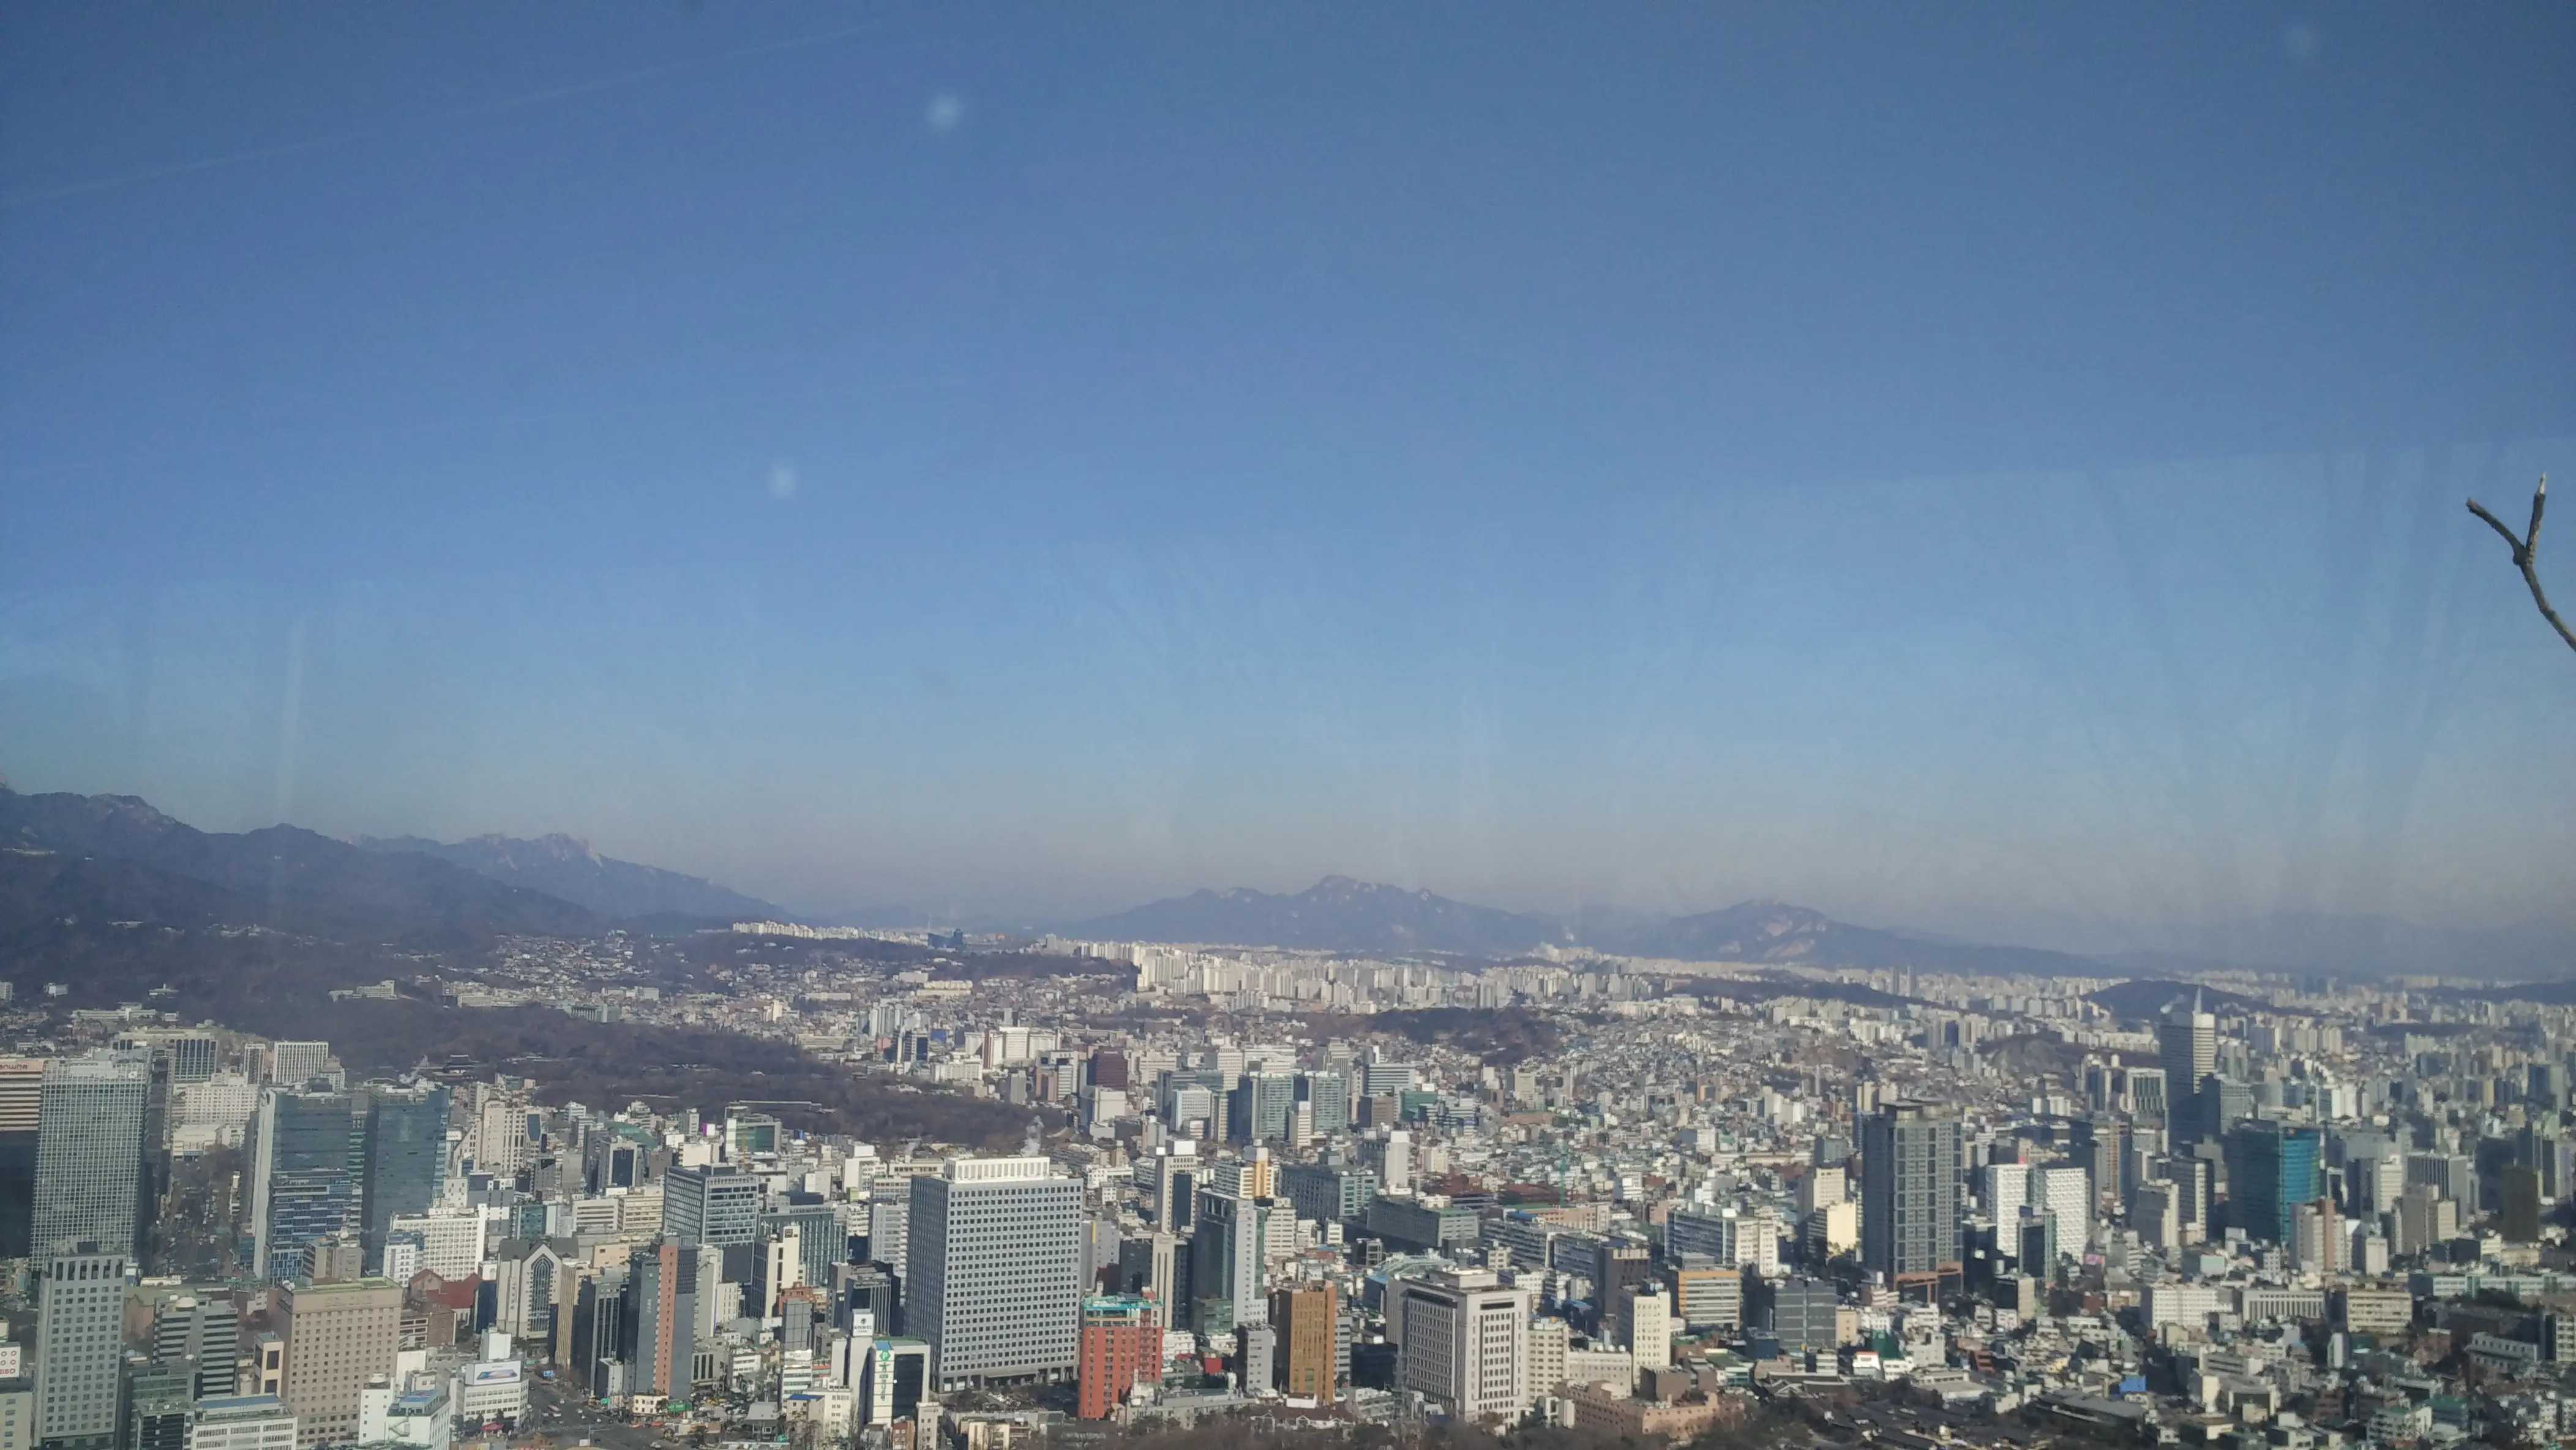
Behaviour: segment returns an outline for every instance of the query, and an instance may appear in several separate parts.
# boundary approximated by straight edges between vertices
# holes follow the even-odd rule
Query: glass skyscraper
[[[381,1273],[386,1236],[393,1216],[425,1214],[439,1197],[450,1099],[446,1087],[436,1086],[420,1090],[370,1089],[365,1114],[361,1189],[365,1272]]]
[[[2198,1103],[2202,1080],[2216,1072],[2216,1015],[2200,1009],[2198,994],[2188,1010],[2178,1006],[2160,1019],[2157,1032],[2161,1067],[2163,1071],[2166,1121],[2174,1129],[2168,1141],[2179,1144],[2199,1133],[2207,1116]]]
[[[131,1254],[140,1240],[148,1075],[142,1062],[106,1055],[49,1063],[42,1082],[31,1233],[33,1252],[41,1258],[61,1245],[91,1244],[98,1253]]]
[[[2294,1210],[2300,1205],[2313,1202],[2322,1194],[2320,1130],[2257,1120],[2240,1123],[2228,1131],[2224,1141],[2228,1176],[2230,1225],[2243,1230],[2249,1238],[2284,1244],[2294,1243]]]
[[[360,1224],[360,1182],[363,1163],[362,1105],[346,1093],[306,1093],[274,1088],[264,1093],[255,1119],[245,1179],[250,1195],[250,1223],[254,1241],[254,1272],[263,1276],[290,1277],[307,1245],[357,1231]]]

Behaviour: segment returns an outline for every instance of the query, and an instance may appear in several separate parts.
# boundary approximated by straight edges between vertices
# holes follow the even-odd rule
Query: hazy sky
[[[2467,492],[2517,518],[2544,467],[2576,495],[2576,13],[2563,6],[793,6],[21,6],[0,10],[0,767],[19,788],[132,792],[215,829],[290,820],[337,833],[568,833],[805,907],[891,903],[1043,917],[1215,884],[1297,889],[1334,870],[1514,907],[1700,909],[1773,894],[1866,920],[2053,941],[2293,906],[2465,921],[2576,912],[2576,659],[2545,630]],[[2543,564],[2576,606],[2576,496]]]

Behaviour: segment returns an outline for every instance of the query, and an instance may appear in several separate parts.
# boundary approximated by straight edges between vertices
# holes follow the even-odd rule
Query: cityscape
[[[2036,0],[898,3],[892,0],[24,0],[0,7],[0,1450],[2576,1450],[2576,527],[2544,517],[2576,472],[2576,3]]]
[[[2551,1442],[2576,1412],[2560,1383],[2576,1360],[2575,1001],[2562,986],[2209,970],[2183,980],[1624,957],[1559,946],[1500,959],[837,926],[750,918],[674,932],[497,933],[479,950],[377,957],[416,969],[293,997],[291,1021],[405,1020],[389,1070],[376,1032],[304,1039],[245,1029],[165,983],[127,998],[107,957],[89,980],[8,983],[0,1104],[0,1255],[12,1262],[0,1419],[25,1444],[87,1450],[455,1445],[536,1435],[625,1448],[689,1441],[974,1449],[1258,1421],[1266,1433],[1443,1428],[1600,1441],[2026,1446],[2053,1440],[2319,1447]],[[121,849],[64,822],[145,821],[202,863],[249,839],[196,833],[131,801],[10,795],[13,871],[62,883]],[[746,1049],[687,1100],[627,1090],[571,1031],[713,1033]],[[124,847],[162,896],[128,894],[114,936],[287,937],[253,922],[150,927],[182,879]],[[423,855],[397,863],[452,900],[470,873]],[[911,1102],[892,1130],[844,1131],[853,1104]],[[314,838],[306,857],[366,867],[384,850]],[[442,1049],[501,1022],[513,1052]],[[802,1063],[853,1096],[792,1097]],[[266,1023],[280,1006],[240,996],[232,1010]]]

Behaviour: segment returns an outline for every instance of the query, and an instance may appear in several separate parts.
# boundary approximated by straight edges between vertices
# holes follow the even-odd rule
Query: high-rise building
[[[1987,1215],[1998,1224],[2009,1223],[2017,1217],[2020,1209],[2029,1199],[2029,1166],[2019,1161],[1992,1162],[1980,1170],[1983,1179],[1982,1196]]]
[[[912,1179],[907,1271],[903,1281],[905,1328],[930,1345],[932,1383],[942,1389],[975,1387],[987,1383],[1062,1378],[1076,1369],[1078,1305],[1083,1258],[1080,1225],[1083,1184],[1057,1174],[1046,1157],[949,1160],[939,1176]]]
[[[1350,1124],[1351,1083],[1347,1074],[1337,1070],[1322,1070],[1300,1075],[1297,1084],[1297,1101],[1311,1105],[1311,1120],[1313,1131],[1321,1136],[1337,1136],[1348,1131]]]
[[[2023,1277],[2043,1278],[2053,1272],[2060,1254],[2058,1222],[2055,1213],[2042,1206],[2025,1204],[2011,1230],[2013,1234],[2013,1254]]]
[[[1376,1175],[1372,1170],[1348,1164],[1289,1164],[1279,1171],[1282,1193],[1292,1204],[1298,1219],[1319,1222],[1362,1221],[1376,1195]]]
[[[2350,1248],[2348,1228],[2336,1212],[2331,1198],[2321,1198],[2314,1201],[2294,1205],[2292,1211],[2292,1236],[2287,1242],[2292,1267],[2304,1272],[2329,1275],[2349,1266]]]
[[[1227,1127],[1229,1139],[1244,1143],[1285,1138],[1296,1099],[1296,1078],[1292,1073],[1264,1071],[1245,1074],[1227,1095]]]
[[[720,1248],[753,1243],[755,1238],[763,1192],[761,1180],[726,1166],[675,1167],[665,1176],[662,1221],[664,1236],[680,1247],[712,1246]]]
[[[2200,1121],[2199,1139],[2222,1144],[2229,1127],[2253,1115],[2255,1104],[2252,1088],[2247,1084],[2213,1074],[2201,1080],[2196,1094],[2195,1109]]]
[[[1278,1336],[1274,1384],[1285,1396],[1328,1404],[1335,1401],[1338,1375],[1337,1359],[1340,1325],[1338,1294],[1330,1280],[1276,1290],[1271,1297],[1269,1319]]]
[[[366,1273],[382,1273],[385,1237],[395,1216],[425,1215],[437,1201],[445,1159],[449,1098],[447,1088],[436,1086],[415,1090],[373,1088],[368,1095],[363,1132],[362,1239]]]
[[[120,1245],[105,1253],[92,1245],[43,1257],[37,1305],[35,1438],[47,1450],[109,1450],[116,1440],[119,1424],[122,1325],[131,1261]]]
[[[348,1094],[273,1087],[264,1091],[254,1120],[244,1168],[246,1212],[254,1247],[253,1272],[262,1278],[291,1276],[307,1245],[359,1232],[364,1151],[362,1106]],[[311,1419],[298,1408],[299,1423],[309,1432]]]
[[[2507,1166],[2501,1172],[2500,1226],[2503,1238],[2512,1243],[2531,1243],[2539,1240],[2541,1206],[2540,1175],[2537,1169],[2526,1166]]]
[[[1837,1325],[1838,1300],[1832,1281],[1795,1277],[1753,1283],[1753,1323],[1761,1330],[1777,1339],[1783,1352],[1794,1354],[1833,1350],[1838,1342]]]
[[[235,1386],[235,1361],[240,1325],[239,1304],[227,1295],[219,1294],[180,1294],[164,1300],[154,1306],[152,1337],[153,1360],[168,1367],[186,1363],[196,1365],[195,1395],[201,1397],[230,1394]]]
[[[626,1356],[625,1384],[628,1396],[648,1399],[687,1400],[692,1386],[700,1292],[698,1251],[666,1242],[634,1251],[629,1262],[620,1333]]]
[[[2054,1215],[2059,1246],[2064,1252],[2081,1253],[2091,1240],[2094,1195],[2090,1168],[2073,1164],[2052,1164],[2029,1169],[2030,1189],[2029,1206]]]
[[[328,1074],[331,1054],[329,1044],[322,1041],[279,1041],[272,1044],[270,1056],[272,1082],[293,1089],[302,1089]]]
[[[212,1078],[218,1067],[217,1043],[214,1037],[200,1033],[167,1035],[163,1040],[170,1059],[171,1081],[175,1086],[205,1082]]]
[[[1670,1367],[1673,1324],[1669,1293],[1661,1283],[1648,1282],[1622,1293],[1617,1300],[1618,1332],[1638,1367]]]
[[[2159,1056],[2165,1082],[2167,1121],[2172,1124],[2199,1124],[2205,1119],[2196,1104],[2201,1082],[2216,1071],[2216,1015],[2202,1010],[2197,992],[2192,1007],[2185,1009],[2177,1006],[2166,1013],[2158,1024]]]
[[[1883,1274],[1891,1285],[1922,1280],[1960,1264],[1960,1188],[1962,1131],[1959,1117],[1933,1104],[1899,1100],[1883,1104],[1863,1125],[1863,1165],[1862,1261],[1865,1268]]]
[[[525,1103],[504,1095],[485,1098],[474,1120],[474,1170],[507,1178],[525,1168],[529,1152],[528,1108]]]
[[[1389,1129],[1379,1150],[1379,1192],[1387,1196],[1404,1197],[1413,1194],[1413,1163],[1411,1134],[1406,1129]]]
[[[577,1291],[568,1346],[571,1378],[576,1386],[594,1400],[611,1401],[622,1398],[626,1391],[622,1331],[629,1270],[624,1266],[611,1266],[582,1279]]]
[[[385,1279],[360,1279],[339,1283],[300,1286],[290,1281],[278,1290],[277,1324],[286,1348],[282,1398],[297,1418],[299,1447],[343,1444],[355,1439],[363,1391],[370,1377],[392,1373],[399,1343],[403,1290]]]
[[[2273,1121],[2250,1120],[2229,1129],[2225,1141],[2231,1226],[2242,1229],[2248,1237],[2294,1247],[2294,1211],[2297,1205],[2314,1201],[2322,1193],[2321,1134],[2313,1127],[2292,1127]]]
[[[149,1081],[144,1063],[103,1054],[49,1063],[43,1081],[31,1235],[35,1253],[45,1255],[68,1243],[91,1243],[104,1252],[130,1253],[139,1245],[146,1173],[145,1121]]]
[[[1222,1335],[1244,1325],[1261,1322],[1267,1313],[1262,1297],[1263,1250],[1260,1220],[1261,1201],[1208,1187],[1197,1194],[1189,1258],[1190,1295],[1189,1326],[1202,1335]]]
[[[1146,1189],[1145,1213],[1150,1222],[1167,1232],[1182,1233],[1190,1228],[1193,1198],[1203,1169],[1193,1140],[1183,1138],[1158,1148],[1139,1176]]]
[[[1568,1371],[1567,1361],[1571,1343],[1571,1326],[1563,1319],[1542,1315],[1531,1320],[1524,1337],[1529,1392],[1534,1396],[1556,1394],[1565,1387]]]
[[[28,1258],[34,1254],[33,1221],[43,1082],[46,1064],[44,1059],[0,1059],[0,1259]]]
[[[2182,1242],[2179,1203],[2180,1191],[2175,1184],[2161,1179],[2139,1183],[2132,1191],[2129,1202],[2129,1225],[2136,1229],[2147,1247],[2168,1250],[2179,1248]]]
[[[2167,1075],[2162,1068],[2128,1068],[2122,1075],[2122,1094],[2127,1110],[2133,1113],[2141,1123],[2168,1125],[2174,1121],[2170,1115],[2167,1086]]]
[[[1137,1384],[1160,1377],[1161,1331],[1153,1302],[1141,1295],[1088,1296],[1081,1300],[1079,1322],[1077,1416],[1086,1420],[1107,1420]]]
[[[173,1369],[162,1365],[144,1363],[127,1366],[118,1450],[187,1450],[194,1405],[194,1374],[190,1368]]]
[[[23,1374],[12,1376],[0,1376],[0,1450],[37,1450],[33,1434],[35,1419],[35,1395],[33,1381]]]
[[[856,1401],[864,1424],[871,1427],[915,1421],[930,1384],[930,1346],[919,1339],[908,1337],[879,1337],[872,1342],[863,1362]]]
[[[867,1260],[882,1263],[900,1273],[908,1263],[910,1199],[906,1197],[876,1198],[870,1202],[867,1212]]]
[[[1519,1416],[1529,1403],[1526,1331],[1532,1306],[1528,1289],[1502,1287],[1493,1272],[1479,1271],[1439,1271],[1425,1278],[1401,1280],[1402,1330],[1397,1363],[1398,1384],[1438,1401],[1462,1420]]]
[[[1744,1275],[1740,1269],[1703,1255],[1683,1255],[1671,1273],[1674,1283],[1674,1318],[1691,1331],[1713,1328],[1734,1329],[1743,1322]]]

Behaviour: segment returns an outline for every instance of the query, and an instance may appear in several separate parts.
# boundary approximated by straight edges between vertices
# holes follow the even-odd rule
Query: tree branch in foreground
[[[2537,540],[2545,506],[2547,478],[2543,473],[2534,492],[2529,522],[2525,533],[2519,536],[2473,498],[2467,501],[2467,508],[2502,536],[2511,548],[2513,561],[2520,571],[2541,614],[2571,648],[2576,650],[2576,633],[2557,613],[2548,601],[2536,571]]]

